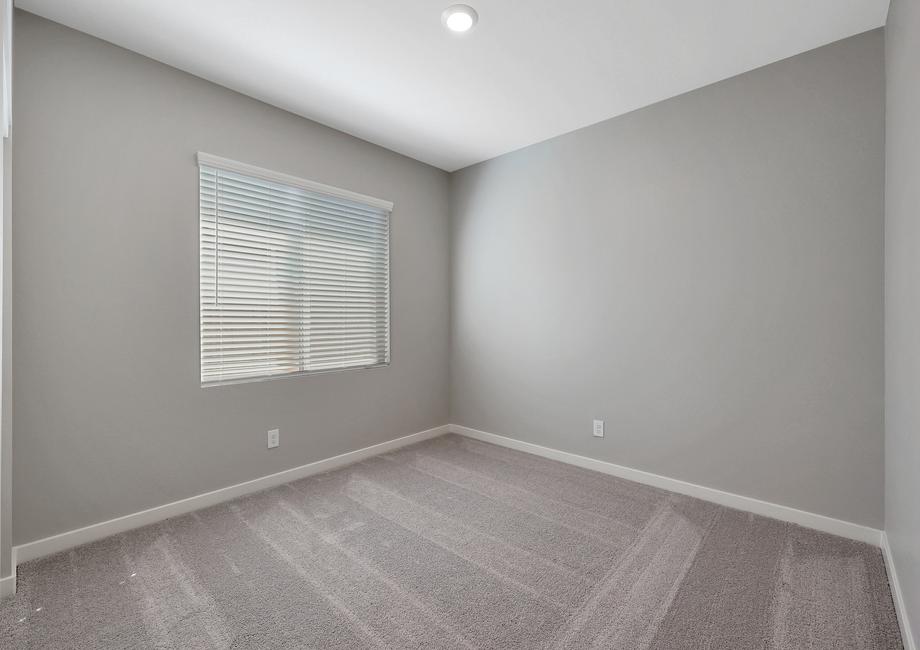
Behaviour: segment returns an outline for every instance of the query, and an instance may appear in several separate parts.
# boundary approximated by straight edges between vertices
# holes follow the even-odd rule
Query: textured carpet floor
[[[503,448],[449,435],[339,470],[154,525],[20,566],[18,595],[0,604],[0,648],[722,648],[902,648],[881,553],[875,548]]]

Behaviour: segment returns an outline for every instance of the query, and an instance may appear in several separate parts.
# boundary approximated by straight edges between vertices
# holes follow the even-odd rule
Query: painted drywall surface
[[[879,528],[883,518],[883,224],[884,66],[882,31],[861,35],[469,168],[452,175],[451,422]],[[606,419],[606,438],[592,438],[592,418]]]
[[[0,356],[0,372],[2,376],[0,383],[2,406],[0,406],[0,578],[10,576],[13,570],[11,553],[12,547],[12,374],[11,297],[12,284],[11,263],[12,257],[11,236],[12,214],[12,178],[11,174],[12,162],[12,135],[3,140],[3,168],[2,241],[2,298],[2,342],[2,356]]]
[[[14,399],[13,536],[17,544],[297,466],[446,423],[448,412],[448,252],[447,175],[441,171],[284,112],[114,46],[25,13],[17,11],[15,65],[16,146],[14,151],[13,298]],[[391,249],[392,362],[389,367],[201,389],[198,371],[198,173],[194,154],[200,150],[394,201]],[[280,427],[281,447],[266,450],[266,430]]]
[[[916,637],[920,623],[920,443],[920,289],[920,4],[912,0],[893,0],[886,28],[887,117],[886,124],[886,205],[885,238],[886,262],[885,298],[886,386],[886,510],[885,525],[909,619]]]

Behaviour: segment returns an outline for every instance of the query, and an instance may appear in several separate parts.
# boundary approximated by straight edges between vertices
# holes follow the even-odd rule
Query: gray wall
[[[914,0],[892,0],[886,30],[887,104],[886,173],[886,218],[885,235],[886,257],[885,307],[886,323],[886,528],[907,610],[916,636],[920,622],[920,441],[920,4]]]
[[[466,169],[452,176],[452,293],[451,422],[875,527],[883,523],[883,260],[884,84],[883,33],[876,30]],[[607,420],[606,439],[591,438],[591,419]]]
[[[11,272],[12,250],[11,244],[12,206],[12,135],[3,141],[3,161],[2,170],[3,196],[2,213],[2,286],[0,290],[2,294],[2,342],[2,356],[0,356],[0,388],[2,404],[0,404],[0,578],[10,576],[13,570],[11,553],[12,543],[12,382],[12,349],[11,306],[12,276]]]
[[[13,292],[14,405],[13,534],[17,544],[286,469],[445,423],[448,415],[448,177],[438,170],[271,107],[88,36],[22,12],[17,12],[14,63],[16,138],[14,153]],[[392,364],[386,368],[200,389],[198,371],[198,149],[394,201],[392,224]],[[266,450],[266,429],[281,428],[281,448]]]
[[[448,175],[32,15],[17,11],[13,228],[13,454],[14,542],[22,543],[443,424],[448,420],[448,333],[451,329],[451,421],[836,517],[881,527],[883,512],[882,290],[884,77],[882,32],[865,34],[459,172],[452,179],[452,233],[448,233]],[[197,149],[393,200],[393,364],[388,368],[204,389],[198,386]],[[281,427],[282,447],[265,450],[265,429]],[[607,419],[607,438],[589,436],[593,417]],[[454,299],[448,304],[448,257]]]

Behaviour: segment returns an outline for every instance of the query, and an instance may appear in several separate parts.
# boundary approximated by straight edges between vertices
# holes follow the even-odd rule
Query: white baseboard
[[[893,599],[901,631],[902,638],[905,650],[918,650],[912,632],[907,613],[907,609],[899,583],[894,561],[888,539],[887,533],[883,532],[881,538],[881,546],[888,574]]]
[[[761,515],[798,524],[810,528],[879,546],[883,545],[883,532],[877,529],[691,483],[474,429],[458,425],[444,425],[382,443],[210,492],[13,547],[14,565],[203,508],[309,476],[328,471],[450,432],[559,461]],[[0,594],[15,589],[15,575],[11,578],[4,578],[0,583]],[[892,578],[893,593],[896,589],[896,579]]]
[[[459,425],[450,424],[450,431],[470,438],[530,453],[540,456],[701,499],[732,508],[796,524],[813,529],[877,546],[881,544],[882,531],[877,529],[765,501],[658,475],[648,472],[558,450]]]
[[[16,594],[16,567],[14,563],[12,570],[12,574],[9,576],[4,578],[0,578],[0,599]]]
[[[437,427],[266,476],[149,509],[13,547],[15,562],[20,563],[45,556],[129,530],[154,523],[236,498],[248,494],[267,489],[306,477],[335,469],[418,442],[445,434],[449,429],[447,424]]]

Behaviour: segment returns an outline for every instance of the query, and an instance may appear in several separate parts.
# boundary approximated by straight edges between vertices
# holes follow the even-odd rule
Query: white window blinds
[[[391,203],[200,153],[200,349],[201,379],[202,385],[338,369],[371,367],[389,364],[389,222]]]

